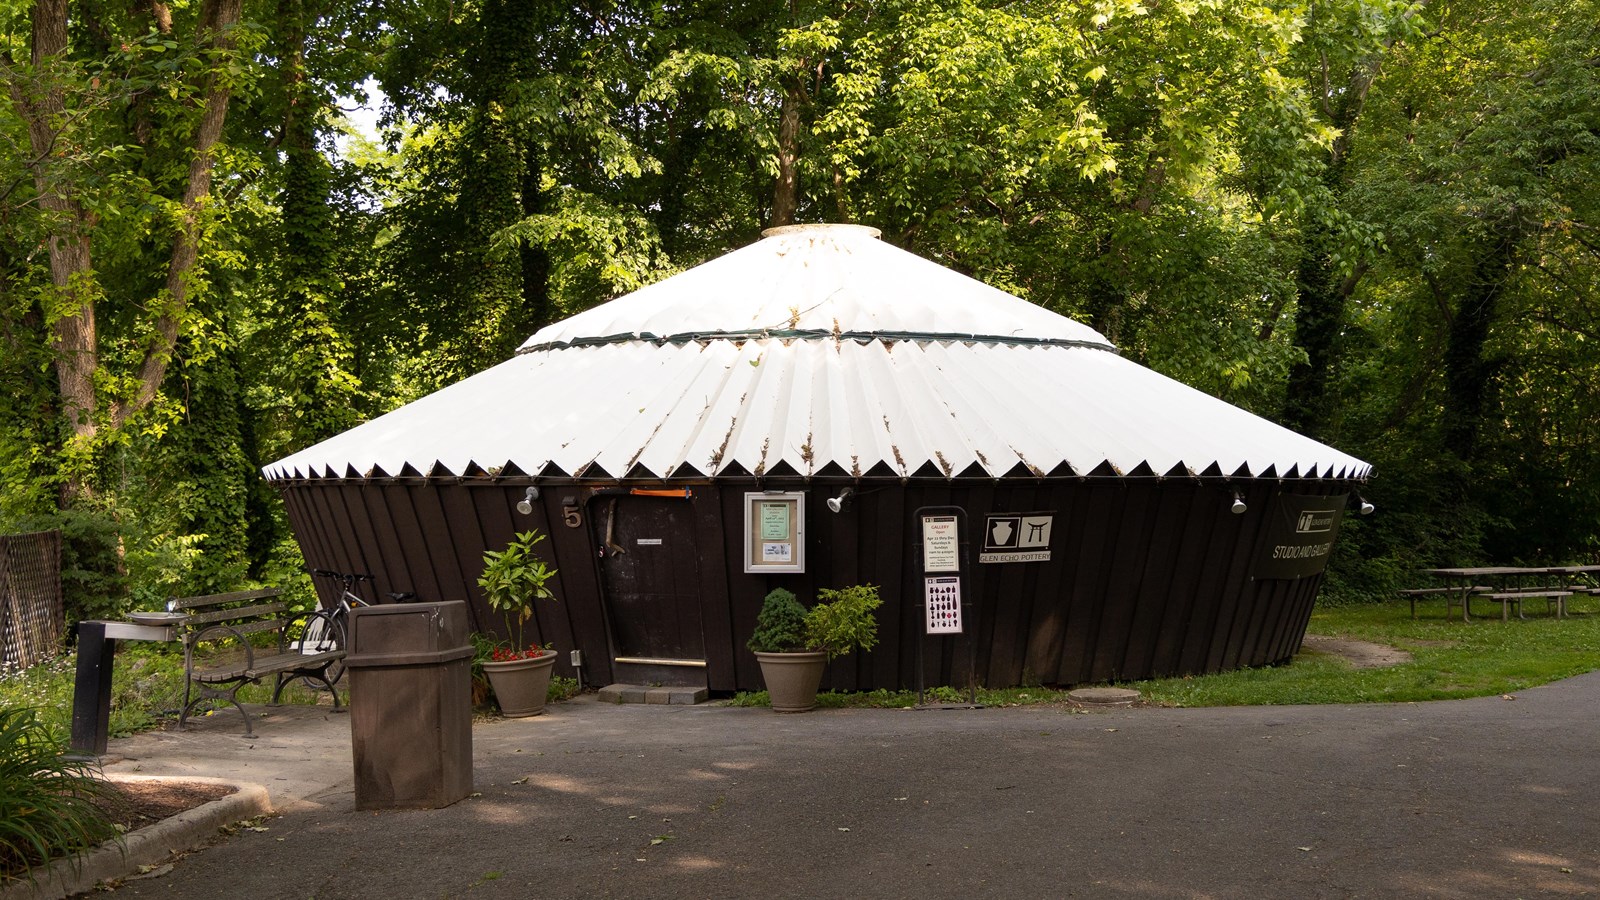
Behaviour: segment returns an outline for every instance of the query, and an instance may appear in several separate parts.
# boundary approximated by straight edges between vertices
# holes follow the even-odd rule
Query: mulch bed
[[[143,781],[129,782],[107,781],[107,794],[96,805],[106,813],[112,823],[123,826],[128,832],[138,829],[236,792],[232,786],[197,782],[173,781]]]

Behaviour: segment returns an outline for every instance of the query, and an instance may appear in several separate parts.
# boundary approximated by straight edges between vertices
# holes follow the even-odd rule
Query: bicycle
[[[360,582],[374,580],[370,574],[358,573],[343,573],[322,569],[310,569],[311,575],[337,580],[341,587],[340,594],[325,616],[316,617],[309,622],[300,642],[301,651],[314,653],[332,649],[346,649],[349,619],[353,609],[375,605],[354,592],[353,588]],[[346,667],[341,659],[329,667],[327,674],[329,686],[336,684],[341,679]],[[389,592],[388,597],[394,602],[402,603],[417,600],[417,595],[412,592]],[[316,687],[307,681],[308,686]]]

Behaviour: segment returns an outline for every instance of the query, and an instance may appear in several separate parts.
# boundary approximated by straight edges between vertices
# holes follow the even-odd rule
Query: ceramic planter
[[[482,664],[502,713],[505,717],[528,717],[543,713],[557,652],[550,650],[536,657],[507,661],[486,661]]]
[[[790,653],[756,653],[771,702],[771,708],[776,712],[804,712],[815,708],[816,696],[827,660],[827,654],[821,651]]]

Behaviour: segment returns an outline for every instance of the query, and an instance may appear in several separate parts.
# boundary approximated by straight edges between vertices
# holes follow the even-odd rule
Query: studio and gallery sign
[[[1325,570],[1339,531],[1347,501],[1347,495],[1319,496],[1284,494],[1278,497],[1270,511],[1263,551],[1255,568],[1255,577],[1265,579],[1296,579],[1317,575]]]

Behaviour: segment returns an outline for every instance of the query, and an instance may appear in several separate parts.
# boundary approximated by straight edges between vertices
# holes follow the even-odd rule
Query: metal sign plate
[[[956,576],[927,576],[925,583],[926,634],[960,634],[962,630],[960,578]]]
[[[980,563],[1042,562],[1051,560],[1050,544],[1053,527],[1053,512],[994,514],[987,516],[984,532],[984,546],[979,558]]]

